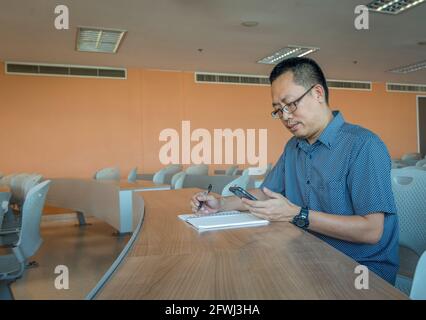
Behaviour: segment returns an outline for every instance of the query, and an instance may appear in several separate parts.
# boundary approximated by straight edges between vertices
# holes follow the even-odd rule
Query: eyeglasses
[[[311,91],[316,85],[316,84],[312,86],[304,93],[304,94],[297,99],[285,105],[284,106],[280,104],[277,108],[277,109],[271,112],[271,115],[273,119],[278,119],[282,118],[284,112],[288,114],[290,114],[296,111],[298,103],[305,97],[307,93]]]

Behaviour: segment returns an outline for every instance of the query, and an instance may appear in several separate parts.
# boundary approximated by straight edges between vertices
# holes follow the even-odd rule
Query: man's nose
[[[287,121],[292,118],[292,114],[288,114],[290,113],[283,112],[283,114],[282,119],[286,121]]]

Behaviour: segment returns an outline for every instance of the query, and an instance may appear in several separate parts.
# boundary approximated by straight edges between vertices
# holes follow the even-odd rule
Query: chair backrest
[[[231,181],[235,180],[235,176],[217,175],[210,176],[204,175],[190,175],[186,174],[183,184],[183,188],[199,188],[205,191],[211,183],[212,185],[212,192],[219,194],[221,194],[225,186],[229,184]]]
[[[10,183],[11,194],[10,203],[13,204],[22,204],[25,198],[24,185],[26,181],[30,175],[26,173],[22,173],[16,175],[11,178]]]
[[[208,175],[209,167],[209,166],[205,164],[201,164],[199,165],[194,165],[189,167],[184,171],[189,175]]]
[[[128,178],[128,182],[136,182],[137,178],[137,167],[133,168],[129,173]]]
[[[410,294],[410,298],[416,300],[426,300],[426,250],[421,256],[417,264],[413,280]]]
[[[401,158],[402,161],[411,160],[421,160],[422,158],[420,153],[406,153],[408,154],[404,154]]]
[[[417,162],[416,161],[416,166],[418,167],[422,167],[426,166],[426,159],[423,159],[421,160]]]
[[[174,164],[170,165],[169,165],[155,173],[153,177],[153,182],[156,184],[165,184],[166,182],[166,177],[167,179],[170,175],[172,176],[177,173],[181,171],[182,171],[182,165]]]
[[[417,168],[405,168],[401,169],[391,169],[392,183],[392,187],[396,204],[400,227],[400,233],[399,237],[401,245],[411,249],[420,256],[426,249],[426,197],[424,196],[426,188],[426,172]]]
[[[273,163],[268,163],[267,166],[266,171],[264,175],[265,177],[271,172],[273,167]]]
[[[236,173],[238,170],[238,165],[234,165],[230,166],[225,172],[225,176],[226,175],[232,176],[237,174]]]
[[[0,180],[0,185],[9,186],[10,188],[12,178],[17,175],[15,174],[8,174],[10,175],[3,176]]]
[[[268,167],[250,167],[245,169],[244,168],[242,175],[256,176],[265,175],[268,169]]]
[[[105,168],[100,170],[96,172],[95,177],[96,180],[120,180],[120,173],[119,168],[115,167],[110,167],[112,168]]]
[[[43,178],[42,175],[36,174],[29,174],[23,183],[24,200],[30,189],[39,183],[42,179]]]
[[[19,240],[16,246],[18,247],[25,258],[32,257],[38,249],[42,243],[42,239],[40,235],[40,227],[42,212],[50,183],[50,180],[46,180],[33,187],[28,193],[23,206],[22,213],[22,223],[20,233]]]
[[[243,189],[247,189],[250,179],[250,176],[248,175],[243,175],[228,183],[223,189],[221,195],[224,196],[230,196],[234,195],[233,193],[229,191],[229,188],[232,186],[239,186],[243,188]]]
[[[183,188],[183,184],[186,176],[186,172],[182,171],[181,172],[174,174],[171,181],[171,189],[181,189]]]

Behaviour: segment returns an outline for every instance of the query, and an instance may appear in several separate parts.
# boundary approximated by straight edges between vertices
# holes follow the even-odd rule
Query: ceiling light
[[[91,52],[110,53],[116,53],[119,47],[126,32],[125,30],[101,29],[97,28],[79,27],[78,29],[77,42],[77,51]]]
[[[385,13],[390,14],[397,14],[402,12],[410,8],[420,4],[426,0],[376,0],[374,1],[373,1],[367,5],[370,11]]]
[[[301,57],[307,55],[311,53],[319,50],[319,48],[312,47],[308,47],[294,46],[290,45],[264,58],[260,59],[257,63],[266,64],[277,64],[283,60],[292,57]]]
[[[249,27],[254,27],[258,25],[259,23],[256,21],[245,21],[241,23],[242,26]]]
[[[389,72],[406,74],[407,73],[414,72],[422,69],[426,69],[426,60],[424,61],[413,64],[397,68],[389,70]]]

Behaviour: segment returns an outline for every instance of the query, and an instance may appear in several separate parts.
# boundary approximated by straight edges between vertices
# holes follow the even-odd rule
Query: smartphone
[[[229,191],[236,195],[237,197],[242,198],[247,198],[247,199],[256,201],[257,199],[257,198],[248,192],[244,189],[238,186],[231,186],[229,189]]]

